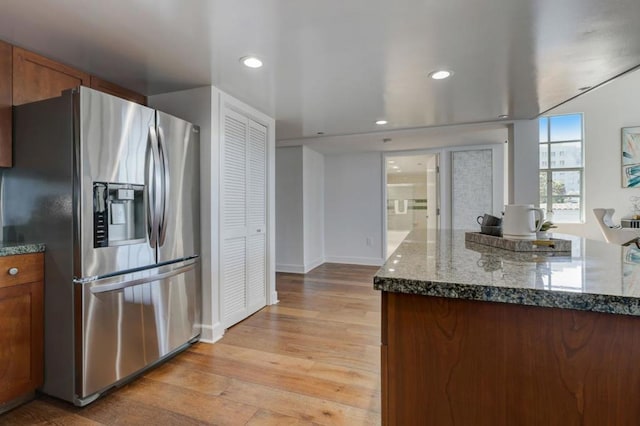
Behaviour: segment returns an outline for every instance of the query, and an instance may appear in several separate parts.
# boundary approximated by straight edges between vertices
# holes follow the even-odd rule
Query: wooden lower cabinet
[[[640,412],[640,317],[562,309],[422,296],[383,292],[382,399],[382,424],[403,426],[418,425],[530,426],[547,425],[639,425]]]
[[[12,401],[28,395],[43,384],[43,253],[0,257],[0,413],[4,405],[10,405]],[[13,268],[17,268],[17,272],[13,276],[8,272]]]

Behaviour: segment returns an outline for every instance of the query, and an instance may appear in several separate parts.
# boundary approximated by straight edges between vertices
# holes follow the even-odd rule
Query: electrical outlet
[[[372,239],[371,237],[367,237],[366,240],[366,245],[370,247],[372,246]]]

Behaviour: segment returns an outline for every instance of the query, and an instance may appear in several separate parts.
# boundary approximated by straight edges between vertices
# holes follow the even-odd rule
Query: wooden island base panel
[[[548,256],[532,253],[521,253],[465,242],[464,232],[444,230],[435,234],[412,232],[374,277],[374,288],[382,291],[381,347],[382,373],[382,424],[403,426],[418,425],[499,426],[640,425],[640,265],[629,262],[629,248],[574,237],[572,256]]]
[[[382,292],[383,325],[382,330],[383,409],[383,418],[388,425],[563,425],[640,425],[640,321],[638,317],[571,310]]]

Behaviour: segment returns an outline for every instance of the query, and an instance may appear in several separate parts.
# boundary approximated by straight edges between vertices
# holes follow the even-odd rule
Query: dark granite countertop
[[[45,251],[45,245],[41,243],[14,243],[0,242],[0,256],[4,257],[5,256],[17,255],[26,254],[36,253]]]
[[[640,250],[634,246],[624,247],[567,235],[553,236],[572,240],[572,251],[570,256],[550,256],[543,253],[515,252],[465,241],[465,231],[442,230],[438,231],[413,231],[374,276],[374,288],[383,291],[443,297],[571,309],[640,316]]]

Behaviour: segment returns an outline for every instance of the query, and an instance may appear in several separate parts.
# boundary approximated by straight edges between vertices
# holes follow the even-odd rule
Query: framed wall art
[[[640,127],[628,127],[622,129],[622,187],[627,188],[640,188]]]

